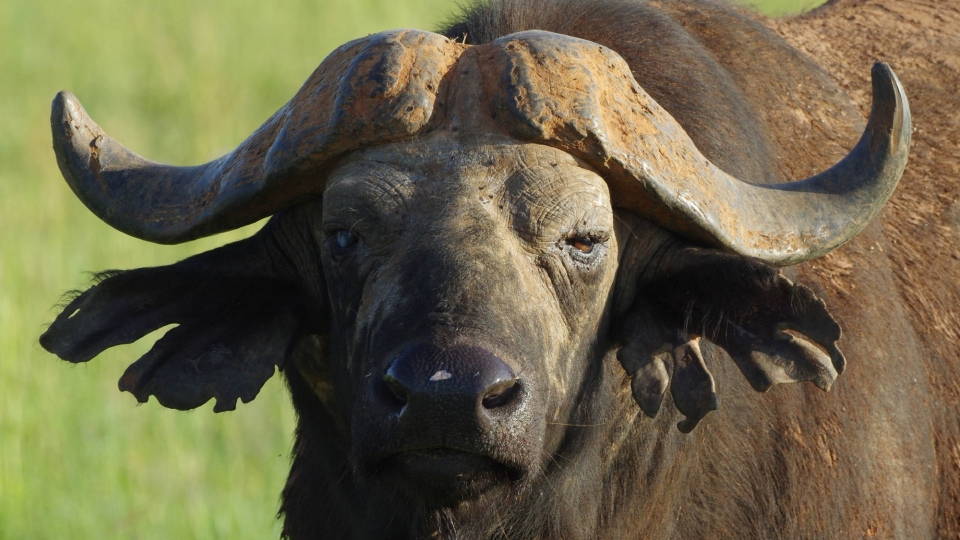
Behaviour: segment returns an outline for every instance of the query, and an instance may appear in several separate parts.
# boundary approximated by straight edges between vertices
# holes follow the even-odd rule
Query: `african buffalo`
[[[911,288],[895,284],[883,230],[871,224],[903,174],[913,129],[906,94],[889,66],[877,63],[872,70],[872,111],[865,127],[851,100],[823,70],[748,13],[710,1],[502,0],[472,8],[438,34],[413,30],[383,32],[345,44],[328,56],[291,100],[234,151],[203,166],[174,167],[143,160],[103,133],[71,94],[60,93],[53,103],[54,148],[66,181],[93,213],[122,232],[153,242],[180,243],[274,216],[255,236],[168,266],[107,273],[68,304],[40,340],[46,349],[74,363],[173,323],[178,325],[123,374],[119,388],[168,407],[191,410],[214,398],[216,412],[253,399],[277,367],[283,370],[299,418],[292,467],[281,501],[286,538],[506,538],[515,539],[947,537],[957,533],[956,441],[954,406],[930,397],[939,383],[929,340],[901,304]],[[839,252],[850,261],[843,276],[830,272],[833,250],[863,232]],[[943,373],[955,372],[956,357],[945,356]],[[775,384],[808,381],[766,393]]]

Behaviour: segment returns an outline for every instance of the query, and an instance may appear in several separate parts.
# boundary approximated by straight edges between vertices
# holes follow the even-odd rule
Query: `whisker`
[[[335,484],[335,486],[340,484],[340,483],[347,475],[350,471],[350,467],[348,461],[345,461],[342,466],[344,467],[344,471],[343,473],[338,479]]]
[[[547,483],[551,489],[558,497],[561,496],[560,492],[557,490],[549,476],[544,469],[542,465],[540,465],[539,472],[541,476]],[[544,451],[542,450],[540,451],[545,454],[552,459],[552,457]],[[559,468],[559,462],[558,465]]]
[[[498,526],[503,536],[506,540],[509,540],[509,537],[503,525],[502,519],[499,513],[499,508],[494,503],[494,510],[497,521]]]
[[[559,468],[557,469],[563,469],[563,467],[552,454],[548,453],[545,451],[540,451],[544,454]]]
[[[402,502],[398,502],[396,507],[386,527],[389,530],[390,527],[399,510],[402,505]]]

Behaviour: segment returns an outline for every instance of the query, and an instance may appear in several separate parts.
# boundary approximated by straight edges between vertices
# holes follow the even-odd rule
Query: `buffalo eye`
[[[595,243],[592,239],[585,237],[576,237],[568,240],[568,244],[575,249],[584,254],[588,254],[592,252],[594,248]]]
[[[578,263],[592,267],[598,263],[602,259],[605,252],[605,245],[608,235],[605,231],[595,231],[593,232],[570,232],[563,240],[563,247],[569,257]]]
[[[334,252],[338,254],[344,254],[356,245],[359,241],[358,235],[346,229],[343,229],[332,232],[331,236],[331,243]]]

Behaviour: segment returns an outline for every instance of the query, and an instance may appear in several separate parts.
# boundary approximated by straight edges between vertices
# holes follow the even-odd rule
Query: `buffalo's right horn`
[[[124,233],[156,243],[178,243],[247,225],[324,189],[324,167],[342,153],[365,146],[405,139],[419,132],[430,120],[442,76],[449,70],[465,47],[436,34],[413,30],[399,30],[372,35],[343,45],[326,58],[290,102],[285,105],[234,151],[207,164],[191,167],[175,167],[145,160],[111,138],[89,117],[77,99],[67,91],[57,94],[52,106],[53,145],[62,174],[79,198],[101,219]]]
[[[178,243],[244,225],[263,217],[238,202],[250,200],[250,190],[263,183],[262,157],[275,138],[282,119],[279,113],[266,122],[257,132],[231,153],[203,165],[188,167],[176,167],[153,162],[140,157],[107,135],[88,115],[78,100],[68,91],[58,93],[53,103],[51,123],[54,135],[54,148],[62,174],[80,200],[102,220],[121,231],[141,239],[162,243]],[[239,206],[230,216],[222,216],[221,206]]]

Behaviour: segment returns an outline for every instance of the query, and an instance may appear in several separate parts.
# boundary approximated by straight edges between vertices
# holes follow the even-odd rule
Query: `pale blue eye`
[[[337,247],[341,250],[346,250],[355,244],[358,240],[357,236],[351,232],[346,230],[340,230],[335,233],[335,239]]]

